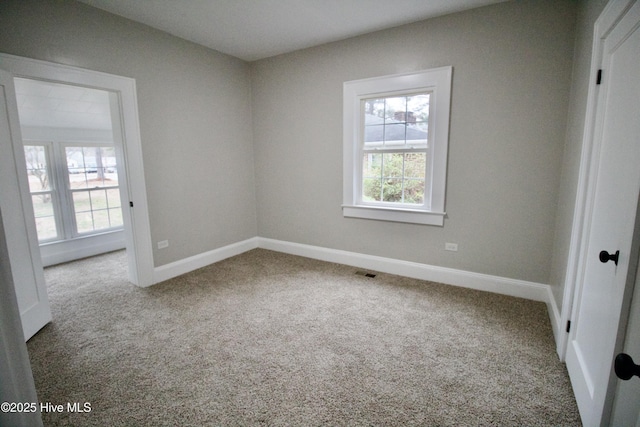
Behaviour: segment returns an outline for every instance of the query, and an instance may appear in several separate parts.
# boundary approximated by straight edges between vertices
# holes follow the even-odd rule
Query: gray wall
[[[591,26],[605,1],[518,0],[430,20],[264,60],[250,64],[70,0],[6,0],[0,3],[0,51],[132,77],[137,81],[141,131],[153,241],[170,240],[168,249],[153,251],[156,267],[257,235],[274,238],[552,284],[556,298],[561,301],[575,194],[590,51]],[[448,216],[444,228],[343,218],[341,214],[342,192],[342,81],[434,67],[453,65],[454,71],[447,201]],[[571,105],[569,99],[574,40],[578,40]],[[459,243],[458,253],[444,252],[445,241]],[[579,2],[579,28],[573,34]]]
[[[521,1],[498,4],[262,60],[252,64],[254,135],[258,232],[260,236],[544,283],[549,283],[572,66],[576,2],[568,0]],[[343,81],[448,65],[454,67],[446,210],[448,214],[444,227],[425,226],[342,218],[342,85]],[[458,253],[444,252],[445,242],[459,243]]]
[[[564,297],[565,281],[573,222],[574,208],[576,201],[581,156],[589,85],[594,83],[589,81],[592,56],[592,49],[594,25],[597,19],[606,5],[608,0],[589,0],[580,2],[577,17],[573,72],[569,111],[567,121],[567,129],[562,166],[562,175],[559,193],[553,261],[550,282],[557,305],[562,307]]]
[[[0,5],[0,51],[7,53],[136,78],[143,154],[155,265],[158,266],[256,236],[256,224],[251,117],[250,67],[243,61],[202,47],[139,24],[70,0],[3,0]],[[154,242],[167,239],[171,243],[167,249],[157,250]]]

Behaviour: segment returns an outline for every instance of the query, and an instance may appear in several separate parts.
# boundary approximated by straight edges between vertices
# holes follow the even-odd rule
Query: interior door
[[[634,2],[603,40],[602,75],[595,116],[594,143],[590,184],[591,204],[586,208],[591,211],[586,217],[576,298],[572,315],[573,325],[570,332],[566,361],[584,426],[596,426],[607,422],[607,404],[614,354],[625,295],[630,260],[640,183],[640,61],[640,3]]]
[[[0,162],[0,206],[9,254],[9,260],[15,285],[17,299],[25,340],[27,340],[45,325],[52,320],[38,245],[32,207],[30,201],[24,198],[28,196],[28,186],[24,154],[20,132],[13,80],[13,75],[0,69],[0,145],[1,149]]]
[[[617,381],[614,405],[611,421],[611,425],[616,426],[633,426],[640,427],[640,377],[634,376],[627,380],[618,379]],[[632,364],[640,365],[640,270],[636,271],[635,287],[630,312],[623,352],[633,358]]]

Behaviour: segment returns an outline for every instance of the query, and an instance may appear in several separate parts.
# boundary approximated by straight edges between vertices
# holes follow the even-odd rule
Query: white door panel
[[[619,380],[617,381],[613,413],[611,421],[611,425],[616,426],[640,426],[640,377],[633,377],[628,381]],[[626,333],[626,337],[623,351],[632,357],[635,364],[640,364],[640,270],[636,272],[635,286]]]
[[[25,161],[20,134],[12,75],[0,69],[0,144],[2,151],[0,158],[0,208],[3,213],[3,223],[6,235],[10,261],[25,340],[32,336],[52,319],[46,291],[45,283],[38,245],[31,201],[23,198],[28,194]]]
[[[572,317],[573,325],[569,338],[566,361],[584,425],[600,425],[607,422],[607,399],[617,338],[625,295],[640,184],[640,62],[640,4],[636,3],[603,39],[602,65],[603,75],[596,109],[594,134],[594,154],[592,158],[589,193],[591,198],[584,230],[578,288]],[[613,261],[601,262],[598,255],[603,251],[613,255],[619,250],[617,266]]]

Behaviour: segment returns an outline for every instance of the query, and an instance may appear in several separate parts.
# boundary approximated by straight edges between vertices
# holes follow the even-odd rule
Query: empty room
[[[634,70],[640,69],[640,3],[632,0],[453,0],[449,1],[315,0],[232,1],[6,0],[0,3],[0,82],[2,90],[0,190],[1,316],[1,425],[635,425],[640,419],[640,348],[640,285],[635,287],[640,249],[638,146],[640,83]]]

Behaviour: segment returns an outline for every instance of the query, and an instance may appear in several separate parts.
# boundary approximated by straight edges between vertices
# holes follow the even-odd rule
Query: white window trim
[[[446,171],[449,133],[449,121],[451,98],[452,66],[414,72],[350,81],[343,83],[343,207],[343,216],[349,217],[443,226],[445,214]],[[422,207],[410,208],[385,205],[374,206],[369,203],[361,203],[360,196],[361,167],[362,115],[361,101],[365,99],[400,92],[420,92],[431,92],[431,106],[429,124],[431,162],[428,168],[427,185],[431,185],[430,191],[425,190],[425,194],[431,193],[431,199]]]
[[[116,148],[112,141],[98,142],[66,142],[53,139],[49,141],[27,139],[23,139],[23,146],[40,146],[45,148],[47,159],[47,169],[50,179],[51,189],[46,192],[51,192],[57,236],[42,240],[38,240],[39,246],[57,244],[63,242],[67,242],[88,237],[123,231],[123,225],[82,232],[77,230],[76,215],[73,199],[73,192],[88,192],[103,189],[121,189],[120,183],[114,186],[107,186],[91,188],[87,187],[71,190],[70,185],[70,180],[65,150],[66,147],[111,147]],[[30,196],[35,195],[30,190]],[[118,163],[123,163],[120,158]]]

